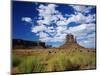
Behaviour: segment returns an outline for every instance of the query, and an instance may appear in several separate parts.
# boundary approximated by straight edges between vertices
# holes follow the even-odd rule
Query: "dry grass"
[[[96,67],[96,57],[95,52],[90,51],[86,50],[79,49],[81,50],[75,49],[66,49],[68,50],[64,49],[41,49],[31,50],[33,49],[27,50],[23,50],[19,49],[21,50],[14,50],[13,53],[13,64],[14,64],[12,69],[14,69],[14,72],[17,73],[27,73],[42,72],[60,71],[74,70],[89,69],[95,69]]]

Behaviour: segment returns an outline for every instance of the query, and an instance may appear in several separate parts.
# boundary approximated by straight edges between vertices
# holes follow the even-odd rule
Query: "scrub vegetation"
[[[44,72],[49,72],[64,71],[80,70],[89,69],[95,69],[96,67],[96,58],[95,51],[88,50],[68,49],[70,50],[66,49],[68,50],[64,49],[43,49],[45,50],[40,49],[36,49],[34,50],[14,50],[13,53],[13,58],[12,62],[13,66],[12,67],[12,73],[29,73]]]

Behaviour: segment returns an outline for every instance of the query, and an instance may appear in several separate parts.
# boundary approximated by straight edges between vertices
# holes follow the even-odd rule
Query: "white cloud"
[[[47,36],[49,35],[44,32],[40,32],[39,35],[40,39],[45,38],[49,37]]]
[[[29,17],[22,17],[22,21],[29,22],[27,23],[32,23],[32,19]]]
[[[39,16],[43,17],[43,20],[40,20],[37,22],[41,22],[43,24],[50,25],[50,22],[53,20],[57,20],[57,17],[56,16],[52,16],[52,14],[57,13],[59,12],[55,9],[57,6],[58,5],[52,4],[45,5],[41,4],[37,10],[38,10],[39,14]],[[39,23],[39,24],[40,24],[41,23]]]
[[[89,38],[79,41],[78,43],[82,46],[89,48],[95,48],[95,37],[91,37],[93,38]]]
[[[81,13],[77,13],[76,15],[71,15],[71,17],[69,17],[67,21],[66,20],[67,24],[68,24],[72,22],[81,23],[81,24],[84,23],[82,24],[86,23],[90,23],[94,21],[95,21],[95,15],[94,14],[92,15],[85,16]]]
[[[32,28],[32,32],[36,32],[35,33],[40,31],[40,33],[38,35],[40,36],[40,40],[42,41],[49,42],[47,41],[51,42],[55,42],[60,41],[60,42],[64,41],[64,38],[66,34],[63,32],[67,30],[67,26],[65,26],[66,24],[66,18],[64,18],[62,14],[57,10],[56,9],[57,5],[53,4],[51,4],[45,5],[41,4],[38,9],[37,9],[39,13],[39,17],[42,17],[38,19],[40,20],[37,20],[38,26]],[[54,25],[57,25],[57,27],[55,28],[52,26],[51,25],[52,22],[56,24]],[[43,31],[47,32],[45,33],[41,31]],[[49,33],[50,36],[48,36]],[[46,26],[47,24],[47,28]],[[51,36],[53,37],[50,37]]]
[[[87,37],[90,38],[95,38],[95,34],[96,35],[94,31],[93,33],[88,35]]]
[[[43,24],[50,25],[51,21],[55,21],[53,22],[57,25],[66,25],[66,18],[64,18],[62,14],[57,10],[56,9],[57,5],[53,4],[43,5],[41,4],[37,10],[38,10],[39,14],[39,16],[43,18],[43,19],[37,21],[37,22],[39,25]],[[58,20],[59,20],[59,21],[58,22]],[[57,23],[56,24],[56,22],[57,22]]]
[[[32,32],[36,33],[40,31],[44,31],[48,29],[47,28],[45,25],[42,25],[38,26],[32,27]]]
[[[55,36],[51,37],[47,34],[44,32],[40,32],[39,35],[40,38],[38,39],[44,42],[64,42],[65,40],[66,34],[64,33],[56,33],[58,34],[51,33],[51,35],[55,34],[53,35]],[[50,33],[49,32],[49,34],[50,34]]]
[[[86,18],[85,22],[87,23],[91,23],[91,22],[95,21],[96,17],[94,13],[93,15],[89,15],[86,17],[84,18]]]
[[[67,25],[66,22],[67,24],[66,20],[60,20],[59,22],[58,20],[56,24],[60,26],[61,25]]]
[[[86,24],[81,24],[81,25],[73,27],[70,27],[69,30],[71,33],[78,32],[86,29]]]
[[[67,27],[65,26],[58,26],[57,28],[57,32],[58,34],[62,34],[66,33],[67,29]]]
[[[64,39],[58,38],[59,37],[50,38],[52,37],[48,37],[44,39],[40,39],[44,42],[62,42],[60,43],[64,42]]]
[[[56,32],[55,28],[52,26],[53,27],[48,27],[48,30],[47,28],[46,32],[51,33],[52,32]]]
[[[76,12],[87,13],[91,12],[90,11],[90,9],[94,8],[92,6],[88,6],[78,5],[69,5],[74,8],[75,11],[76,9]]]
[[[95,31],[95,24],[93,23],[89,23],[91,24],[87,24],[87,32],[94,31]]]
[[[57,36],[56,38],[56,36],[52,38],[53,37],[48,37],[44,38],[40,39],[42,38],[39,39],[42,40],[44,42],[64,42],[65,38],[64,40],[64,35],[60,36],[59,37]]]
[[[89,23],[91,24],[82,24],[78,26],[72,27],[69,28],[69,32],[74,34],[76,36],[82,36],[83,33],[84,35],[90,33],[91,32],[95,32],[95,24],[93,23]]]

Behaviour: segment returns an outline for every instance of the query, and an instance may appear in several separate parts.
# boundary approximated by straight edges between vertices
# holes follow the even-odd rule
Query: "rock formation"
[[[15,49],[28,49],[41,48],[45,48],[45,44],[46,43],[42,42],[37,41],[39,42],[33,41],[29,41],[18,39],[13,39],[12,42],[12,48]]]
[[[70,34],[66,36],[66,43],[64,44],[72,44],[75,43],[73,44],[77,43],[76,40],[76,39],[73,35]]]
[[[74,35],[70,34],[69,33],[66,37],[66,41],[64,45],[63,45],[58,48],[84,48],[82,47],[77,43],[76,38]]]

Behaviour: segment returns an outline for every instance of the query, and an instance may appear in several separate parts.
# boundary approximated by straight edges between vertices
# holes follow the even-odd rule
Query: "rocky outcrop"
[[[42,42],[37,41],[39,42],[33,41],[29,41],[18,39],[13,39],[12,42],[12,48],[15,49],[25,49],[38,48],[45,48],[45,44],[46,43]]]
[[[77,43],[76,38],[74,35],[70,34],[66,36],[66,40],[65,44],[59,47],[60,48],[85,48],[81,46]]]

